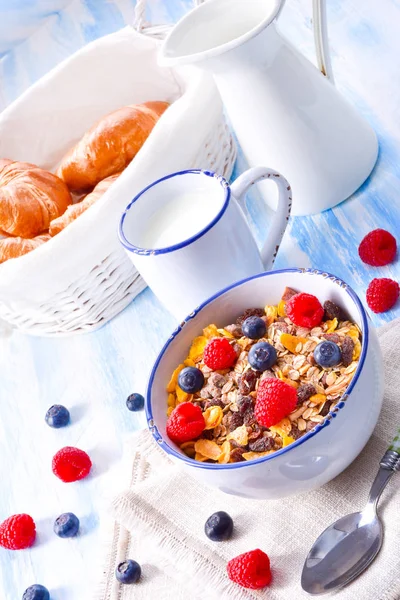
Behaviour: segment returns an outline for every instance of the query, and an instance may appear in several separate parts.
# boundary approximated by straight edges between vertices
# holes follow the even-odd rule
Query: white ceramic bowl
[[[383,396],[383,363],[376,334],[357,295],[347,284],[332,275],[315,270],[297,269],[288,269],[279,271],[263,273],[234,284],[209,299],[193,312],[173,333],[157,358],[150,377],[146,398],[146,410],[149,428],[155,439],[171,458],[177,461],[195,478],[226,493],[252,498],[268,498],[275,499],[303,492],[320,487],[342,472],[356,457],[366,444],[376,424],[380,412]],[[352,320],[361,328],[363,339],[359,365],[345,396],[320,425],[287,447],[268,456],[252,461],[220,465],[195,461],[187,457],[166,435],[166,386],[174,369],[186,358],[193,338],[200,334],[205,326],[212,323],[222,326],[233,322],[246,308],[278,303],[285,286],[316,295],[322,303],[328,299],[335,302],[346,310]]]

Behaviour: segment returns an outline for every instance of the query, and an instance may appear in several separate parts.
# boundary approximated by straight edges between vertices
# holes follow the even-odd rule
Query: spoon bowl
[[[383,539],[383,528],[377,513],[377,505],[380,497],[389,480],[396,471],[400,470],[400,437],[396,438],[380,462],[380,468],[372,485],[368,501],[363,511],[349,514],[341,518],[328,527],[317,539],[311,549],[304,564],[301,579],[302,588],[311,595],[321,595],[338,589],[348,584],[364,571],[373,561],[381,548]]]
[[[368,504],[364,511],[350,514],[340,519],[331,525],[319,536],[307,557],[303,570],[301,582],[303,588],[313,595],[320,595],[341,587],[347,584],[360,574],[374,559],[381,547],[383,538],[383,528],[375,510]]]

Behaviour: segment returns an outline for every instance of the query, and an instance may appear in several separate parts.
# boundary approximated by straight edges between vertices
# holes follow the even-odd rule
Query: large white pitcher
[[[276,20],[285,0],[209,0],[187,14],[172,30],[161,47],[160,62],[167,67],[194,63],[212,73],[241,146],[250,165],[268,164],[285,174],[293,188],[293,215],[311,214],[333,207],[351,195],[369,175],[376,161],[378,149],[377,139],[371,127],[339,93],[330,80],[330,65],[326,47],[325,0],[313,0],[317,53],[322,74],[281,35],[276,26]]]

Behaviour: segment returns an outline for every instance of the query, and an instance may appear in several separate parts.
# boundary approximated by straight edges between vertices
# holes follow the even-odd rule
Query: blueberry
[[[229,514],[223,511],[218,511],[210,516],[207,520],[205,524],[204,530],[206,535],[210,540],[218,542],[227,540],[231,537],[233,529],[233,521]]]
[[[55,521],[53,529],[57,536],[61,538],[68,538],[76,536],[79,530],[80,523],[78,518],[74,514],[69,512],[60,515]]]
[[[135,561],[129,559],[119,564],[115,571],[116,579],[121,583],[125,584],[129,584],[136,583],[139,579],[141,575],[141,568],[139,564]]]
[[[338,345],[331,341],[323,341],[318,344],[314,350],[314,358],[317,364],[318,364],[322,367],[332,367],[337,365],[341,362],[342,358],[341,351]]]
[[[23,595],[22,600],[50,600],[50,595],[48,590],[44,586],[37,584],[35,584],[26,589]]]
[[[204,376],[202,372],[198,368],[192,367],[184,367],[179,374],[178,381],[178,385],[184,392],[192,394],[198,391],[203,387],[204,383]]]
[[[248,354],[248,361],[252,368],[258,371],[264,371],[271,368],[277,360],[277,353],[274,347],[270,344],[266,342],[259,342],[252,346]]]
[[[67,408],[61,405],[52,405],[48,410],[45,417],[45,420],[48,425],[53,428],[60,428],[65,426],[69,424],[70,418],[70,414]]]
[[[141,394],[137,393],[133,393],[127,398],[126,402],[127,408],[131,411],[138,411],[144,408],[144,398]]]
[[[259,339],[263,337],[266,333],[267,329],[266,324],[263,319],[257,316],[251,316],[245,320],[242,325],[242,331],[245,336],[251,339]]]

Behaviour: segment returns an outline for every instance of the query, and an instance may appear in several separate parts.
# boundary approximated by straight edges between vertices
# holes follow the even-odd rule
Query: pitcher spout
[[[193,10],[182,19],[173,29],[167,37],[160,50],[159,59],[160,64],[168,67],[197,63],[219,56],[244,44],[259,34],[273,22],[280,13],[284,0],[209,0],[204,4]]]

